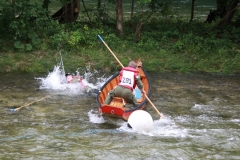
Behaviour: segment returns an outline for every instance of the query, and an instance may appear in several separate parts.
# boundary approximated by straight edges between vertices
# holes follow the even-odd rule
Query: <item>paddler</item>
[[[68,73],[64,76],[66,76],[67,82],[68,83],[80,83],[80,84],[84,90],[85,86],[86,87],[82,80],[83,80],[82,77],[78,76],[74,76],[74,74]]]
[[[136,99],[133,93],[133,91],[137,85],[138,89],[139,88],[142,93],[145,93],[143,84],[140,78],[138,70],[136,69],[137,65],[134,61],[130,61],[127,67],[122,68],[121,72],[120,70],[119,80],[118,84],[113,90],[109,91],[108,95],[105,100],[104,103],[105,104],[110,104],[114,97],[119,97],[123,98],[126,103],[124,106],[124,107],[129,108],[134,108],[138,104]]]

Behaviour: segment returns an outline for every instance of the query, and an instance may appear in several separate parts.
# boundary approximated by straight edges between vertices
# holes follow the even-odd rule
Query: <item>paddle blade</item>
[[[18,111],[18,108],[10,108],[11,113],[12,112],[14,112]]]
[[[100,35],[98,35],[98,37],[103,43],[104,41]]]

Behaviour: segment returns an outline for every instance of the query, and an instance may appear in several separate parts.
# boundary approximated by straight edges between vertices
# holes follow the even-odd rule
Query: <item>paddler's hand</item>
[[[141,91],[144,95],[145,94],[145,90],[143,89],[141,89]]]

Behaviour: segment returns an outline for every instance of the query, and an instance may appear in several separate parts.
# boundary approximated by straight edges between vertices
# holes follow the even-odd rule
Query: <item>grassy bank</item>
[[[102,35],[105,41],[116,54],[120,61],[125,65],[131,60],[142,59],[144,67],[147,71],[160,72],[208,72],[213,73],[236,74],[240,74],[240,23],[239,19],[240,15],[239,8],[235,13],[230,25],[219,27],[219,19],[210,23],[205,23],[203,19],[198,19],[197,14],[193,21],[189,22],[189,17],[180,11],[176,12],[175,7],[171,7],[171,3],[164,3],[156,10],[144,4],[148,11],[142,15],[142,13],[134,14],[133,20],[124,19],[123,24],[123,32],[120,34],[116,29],[116,18],[103,6],[98,4],[96,10],[92,10],[92,16],[91,21],[83,14],[79,20],[73,23],[60,23],[49,18],[44,10],[39,3],[24,2],[15,3],[21,14],[17,17],[9,17],[10,13],[6,12],[2,12],[0,19],[0,34],[0,72],[4,73],[9,72],[46,72],[53,69],[61,60],[59,47],[61,49],[62,57],[66,71],[76,71],[77,68],[85,68],[90,65],[92,69],[101,70],[105,72],[112,72],[120,69],[120,66],[104,45],[97,38],[98,34]],[[5,11],[11,11],[12,5],[5,1],[3,7]]]
[[[0,42],[0,52],[1,56],[0,63],[0,72],[46,72],[53,69],[54,65],[60,63],[60,52],[59,47],[61,47],[62,58],[67,71],[76,71],[77,68],[84,68],[90,64],[91,68],[107,72],[111,72],[120,69],[118,63],[98,38],[97,35],[101,34],[105,41],[123,64],[126,65],[131,60],[142,59],[144,67],[147,71],[160,72],[172,71],[181,72],[208,72],[213,73],[236,74],[240,74],[240,36],[239,38],[240,31],[239,27],[240,23],[234,23],[223,28],[217,28],[215,24],[211,24],[195,21],[190,23],[182,20],[175,19],[171,21],[167,19],[159,21],[153,20],[145,23],[138,35],[135,34],[135,27],[127,22],[124,24],[125,32],[123,36],[117,36],[114,23],[107,24],[97,23],[86,24],[82,23],[68,24],[63,25],[55,24],[50,25],[52,28],[44,32],[46,34],[40,34],[29,32],[33,39],[22,40],[20,44],[13,41],[15,40],[6,39]]]
[[[210,56],[205,56],[201,54],[189,54],[184,52],[178,53],[174,53],[170,52],[165,49],[155,50],[149,51],[139,50],[139,51],[128,49],[123,47],[123,48],[115,50],[112,49],[122,64],[126,66],[130,60],[137,60],[138,58],[142,59],[143,65],[146,71],[161,72],[177,71],[178,72],[206,72],[213,73],[236,74],[240,74],[240,53],[231,53],[225,54],[224,55],[225,51],[219,51],[219,54],[213,54]],[[15,53],[9,52],[5,53],[1,53],[0,66],[0,73],[17,72],[26,72],[30,73],[37,72],[41,72],[45,73],[52,70],[56,64],[60,64],[61,60],[60,52],[59,50],[51,51],[40,51],[30,52],[20,53],[22,52]],[[99,49],[86,49],[79,51],[66,51],[62,50],[61,53],[66,72],[75,72],[77,68],[84,69],[90,65],[91,69],[95,69],[100,70],[106,72],[112,72],[120,69],[120,65],[118,63],[107,49],[103,46],[99,46]]]

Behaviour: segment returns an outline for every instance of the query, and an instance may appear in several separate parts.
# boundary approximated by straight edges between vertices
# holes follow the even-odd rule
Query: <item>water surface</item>
[[[85,93],[75,86],[67,86],[66,84],[56,83],[53,86],[52,77],[57,82],[58,75],[51,76],[35,74],[5,74],[0,77],[0,159],[7,159],[119,159],[231,159],[240,159],[240,90],[240,77],[236,76],[201,74],[157,73],[149,73],[152,83],[152,92],[150,98],[160,112],[164,114],[165,118],[161,120],[149,103],[147,110],[154,120],[153,129],[148,133],[135,132],[127,127],[127,123],[123,121],[97,116],[97,104],[94,96]],[[49,95],[51,96],[24,108],[14,113],[10,108],[22,106],[42,98]],[[97,76],[93,86],[98,87],[103,83]],[[51,83],[47,85],[42,85],[47,81]],[[43,79],[35,79],[43,77]]]

